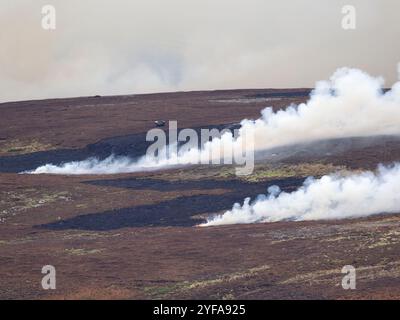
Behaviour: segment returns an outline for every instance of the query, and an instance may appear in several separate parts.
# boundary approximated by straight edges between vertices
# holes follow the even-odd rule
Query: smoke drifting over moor
[[[335,72],[329,81],[319,81],[308,102],[298,105],[292,105],[283,110],[275,112],[269,107],[264,109],[260,118],[256,120],[243,120],[237,136],[227,133],[206,143],[203,147],[184,151],[180,150],[172,154],[167,153],[160,157],[154,157],[146,154],[138,160],[113,156],[103,161],[93,159],[77,162],[67,163],[59,166],[48,164],[36,169],[31,173],[80,174],[92,174],[130,172],[152,169],[159,169],[174,165],[205,163],[215,154],[224,155],[223,150],[229,150],[234,154],[239,154],[244,150],[248,153],[280,147],[294,145],[306,142],[321,141],[329,139],[356,137],[370,137],[384,135],[400,135],[400,82],[395,83],[390,91],[383,92],[383,79],[372,77],[360,70],[343,68]]]
[[[363,217],[375,214],[390,213],[400,213],[400,163],[390,167],[380,166],[377,173],[369,172],[347,176],[342,176],[334,174],[325,176],[319,179],[308,178],[302,187],[292,193],[280,192],[278,185],[270,187],[267,195],[259,196],[254,202],[250,203],[250,198],[246,198],[243,205],[235,204],[232,209],[221,215],[212,218],[200,226],[214,226],[218,225],[263,222],[318,220],[352,218]]]

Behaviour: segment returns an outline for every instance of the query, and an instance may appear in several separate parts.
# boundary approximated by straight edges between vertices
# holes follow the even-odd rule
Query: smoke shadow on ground
[[[130,227],[165,227],[170,226],[191,227],[206,221],[204,218],[193,216],[202,215],[209,215],[230,209],[234,203],[243,201],[244,197],[254,197],[265,192],[270,185],[279,185],[283,191],[291,191],[300,186],[304,182],[304,178],[292,178],[259,183],[249,183],[231,180],[221,181],[204,180],[177,182],[167,182],[163,180],[149,179],[129,179],[107,180],[89,182],[92,184],[125,188],[142,189],[150,189],[160,191],[174,191],[200,189],[210,190],[220,188],[229,190],[222,195],[212,195],[206,194],[187,196],[181,196],[171,200],[163,201],[159,203],[131,207],[81,215],[69,219],[57,221],[51,223],[35,226],[37,228],[56,230],[63,230],[72,229],[94,231],[106,231]]]

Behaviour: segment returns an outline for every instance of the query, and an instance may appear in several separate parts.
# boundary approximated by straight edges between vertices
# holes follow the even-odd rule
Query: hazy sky
[[[309,87],[314,85],[315,81],[328,78],[338,67],[346,66],[362,68],[372,74],[384,76],[389,86],[397,79],[396,65],[400,60],[400,0],[160,0],[2,0],[0,8],[0,101],[102,94],[126,94],[166,91],[240,88],[295,87]],[[56,31],[43,30],[41,24],[42,15],[41,10],[44,4],[52,4],[56,9]],[[347,4],[355,6],[357,15],[356,30],[346,30],[341,27],[342,7]]]

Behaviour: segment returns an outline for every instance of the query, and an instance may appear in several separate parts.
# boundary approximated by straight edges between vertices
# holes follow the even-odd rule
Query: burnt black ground
[[[227,189],[223,196],[202,194],[193,196],[179,197],[172,200],[164,201],[150,205],[137,206],[102,212],[80,215],[70,219],[62,220],[38,226],[36,227],[54,230],[63,230],[72,229],[98,231],[106,231],[130,227],[166,227],[170,226],[191,227],[207,221],[203,218],[194,218],[193,216],[210,213],[225,211],[231,209],[233,203],[242,202],[244,198],[249,197],[253,199],[260,194],[265,194],[270,186],[277,185],[284,191],[291,191],[302,184],[305,178],[299,178],[283,179],[257,183],[249,183],[236,180],[225,180],[217,181],[213,180],[179,181],[170,182],[165,180],[147,179],[137,179],[98,180],[89,183],[94,185],[109,186],[120,188],[176,192],[194,189],[198,190]]]
[[[0,157],[0,172],[9,173],[16,173],[33,170],[40,166],[47,164],[59,165],[66,162],[87,160],[89,158],[94,158],[102,160],[112,155],[117,156],[128,156],[133,160],[137,159],[145,154],[147,149],[154,141],[146,141],[146,133],[134,134],[107,138],[86,146],[87,147],[76,149],[63,149],[44,151],[26,154]],[[222,125],[208,126],[200,128],[192,128],[199,134],[201,129],[219,129],[217,130],[229,129],[233,130],[240,126],[236,124],[220,124]],[[169,137],[168,129],[160,128],[165,132],[167,137]],[[178,134],[184,128],[178,128]],[[185,142],[179,142],[179,146]]]

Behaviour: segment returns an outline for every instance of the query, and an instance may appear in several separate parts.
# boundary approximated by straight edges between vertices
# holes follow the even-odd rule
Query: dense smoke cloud
[[[395,80],[394,68],[400,51],[398,15],[400,4],[398,0],[353,0],[351,4],[357,8],[357,26],[355,30],[346,31],[341,28],[342,13],[340,9],[349,2],[345,0],[333,0],[322,3],[314,0],[284,0],[276,1],[254,0],[137,0],[133,1],[117,0],[51,0],[57,11],[57,28],[53,31],[46,31],[41,28],[41,7],[50,3],[45,0],[2,0],[0,14],[0,102],[25,99],[104,94],[126,94],[166,91],[238,88],[295,87],[310,87],[316,79],[326,79],[332,71],[342,66],[354,67],[385,76],[389,85]]]
[[[355,69],[341,68],[327,81],[318,82],[308,102],[296,106],[292,106],[274,113],[271,108],[267,108],[262,111],[262,117],[256,120],[242,120],[237,138],[228,133],[205,144],[202,149],[193,149],[187,152],[182,152],[159,158],[146,155],[137,161],[127,158],[110,157],[102,162],[92,158],[82,162],[74,162],[57,166],[49,164],[36,169],[32,173],[79,174],[87,174],[133,172],[151,168],[164,168],[168,166],[201,163],[205,163],[210,154],[222,154],[222,147],[232,150],[232,154],[238,154],[245,150],[248,154],[253,151],[267,150],[271,148],[336,138],[377,136],[382,135],[400,135],[400,82],[395,83],[392,89],[386,92],[382,90],[383,79],[372,77],[362,71]]]
[[[214,226],[218,225],[263,222],[272,222],[288,220],[293,221],[352,218],[363,217],[375,214],[388,213],[400,213],[400,163],[390,167],[380,166],[377,173],[369,172],[348,176],[328,175],[316,180],[312,178],[307,179],[302,187],[291,193],[281,192],[277,186],[270,187],[268,195],[260,196],[251,204],[250,198],[246,198],[243,205],[235,204],[232,209],[221,215],[212,218],[200,226]]]

